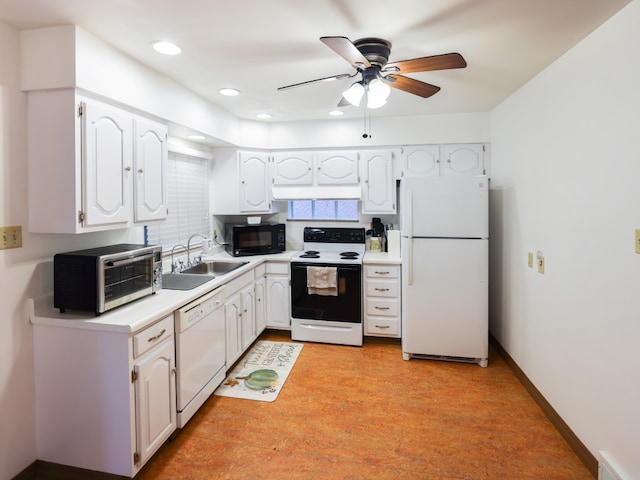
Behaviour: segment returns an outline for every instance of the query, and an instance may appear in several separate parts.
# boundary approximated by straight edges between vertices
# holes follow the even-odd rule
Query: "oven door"
[[[291,296],[292,318],[354,323],[362,323],[362,282],[361,265],[326,264],[291,262]],[[307,285],[307,267],[317,267],[320,266],[337,267],[337,296],[310,294]]]

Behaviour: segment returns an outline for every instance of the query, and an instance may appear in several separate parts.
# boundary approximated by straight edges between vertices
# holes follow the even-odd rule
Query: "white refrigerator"
[[[400,186],[402,273],[402,343],[403,357],[406,361],[413,357],[473,362],[485,367],[488,361],[488,178],[484,176],[448,176],[403,179]]]

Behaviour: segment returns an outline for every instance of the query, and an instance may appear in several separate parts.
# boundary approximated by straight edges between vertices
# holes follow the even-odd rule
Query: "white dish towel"
[[[328,296],[338,296],[337,279],[337,267],[315,266],[307,266],[307,280],[308,294],[310,295],[314,294]]]

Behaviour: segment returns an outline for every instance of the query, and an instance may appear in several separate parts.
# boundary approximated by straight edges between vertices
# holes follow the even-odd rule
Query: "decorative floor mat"
[[[276,399],[297,359],[304,344],[285,342],[258,341],[253,346],[242,358],[215,392],[214,395],[271,402]]]

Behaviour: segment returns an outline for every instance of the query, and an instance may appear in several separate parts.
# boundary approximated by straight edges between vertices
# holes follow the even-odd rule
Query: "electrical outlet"
[[[22,248],[22,226],[10,226],[8,227],[0,227],[0,249]]]
[[[533,254],[532,252],[528,252],[528,266],[529,268],[533,268]]]
[[[640,229],[635,229],[635,252],[636,254],[640,254]]]

